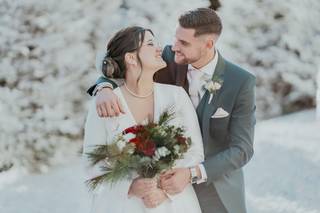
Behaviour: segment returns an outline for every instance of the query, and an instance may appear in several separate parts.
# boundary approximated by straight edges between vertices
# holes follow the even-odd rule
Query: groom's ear
[[[215,35],[211,34],[209,35],[207,35],[206,41],[206,45],[208,49],[210,49],[214,48],[215,44],[217,40],[217,37]]]
[[[127,64],[137,66],[137,64],[138,66],[136,57],[135,53],[126,53],[124,59],[125,57],[125,61]]]
[[[215,42],[212,36],[208,36],[206,40],[206,45],[208,49],[212,49],[214,47],[215,43]]]

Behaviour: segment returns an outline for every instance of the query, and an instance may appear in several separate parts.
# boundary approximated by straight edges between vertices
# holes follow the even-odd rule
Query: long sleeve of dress
[[[85,168],[86,180],[93,178],[104,173],[101,169],[103,162],[99,163],[94,166],[90,165],[90,162],[86,153],[91,152],[95,147],[95,145],[99,145],[106,144],[110,138],[108,134],[107,122],[113,122],[116,120],[108,118],[100,118],[97,113],[95,105],[95,99],[90,104],[88,114],[85,125],[84,140],[83,153],[83,157]],[[116,182],[112,187],[110,183],[104,183],[95,190],[94,193],[99,193],[103,188],[108,187],[108,191],[112,190],[115,199],[126,199],[132,180],[127,179]],[[113,123],[108,124],[113,125]]]
[[[83,159],[85,167],[85,175],[86,175],[85,179],[87,180],[95,177],[102,174],[100,170],[100,165],[98,164],[94,166],[91,166],[88,158],[87,153],[92,152],[95,147],[95,145],[99,145],[106,144],[107,140],[107,131],[105,123],[106,122],[106,118],[100,118],[97,113],[95,106],[94,100],[93,99],[90,103],[89,109],[85,124],[83,152]]]

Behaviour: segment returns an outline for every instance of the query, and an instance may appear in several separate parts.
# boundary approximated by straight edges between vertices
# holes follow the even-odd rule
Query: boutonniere
[[[213,96],[214,95],[215,95],[218,90],[222,87],[223,81],[221,79],[217,78],[213,78],[213,79],[208,80],[204,86],[204,87],[210,94],[209,100],[208,103],[209,104],[211,103]]]

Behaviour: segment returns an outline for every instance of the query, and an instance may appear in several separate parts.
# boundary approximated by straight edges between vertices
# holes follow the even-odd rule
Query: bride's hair
[[[123,29],[119,31],[112,37],[107,45],[107,52],[102,62],[102,72],[105,76],[113,78],[124,78],[126,69],[125,58],[125,54],[129,52],[137,52],[138,61],[141,67],[142,65],[141,60],[138,54],[145,36],[145,32],[148,31],[153,35],[153,33],[150,29],[146,29],[142,27],[136,26],[128,27]]]

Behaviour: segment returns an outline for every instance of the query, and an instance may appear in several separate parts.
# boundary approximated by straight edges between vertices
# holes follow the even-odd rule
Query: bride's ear
[[[126,53],[124,59],[125,57],[125,62],[130,65],[135,66],[137,66],[138,65],[137,60],[136,54],[134,53]]]

